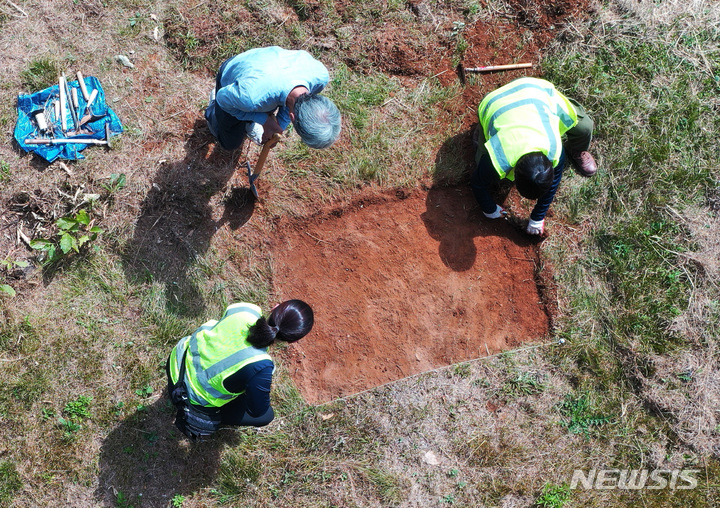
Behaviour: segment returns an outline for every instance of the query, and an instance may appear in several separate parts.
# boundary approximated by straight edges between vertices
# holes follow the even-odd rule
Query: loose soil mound
[[[537,284],[540,260],[536,244],[505,221],[489,221],[482,218],[469,189],[448,187],[390,195],[375,195],[358,199],[345,209],[336,209],[301,222],[287,220],[280,224],[274,247],[275,289],[280,299],[302,298],[314,307],[316,324],[312,334],[285,351],[288,368],[303,396],[311,403],[324,402],[421,372],[513,348],[546,335],[549,328],[549,314]]]

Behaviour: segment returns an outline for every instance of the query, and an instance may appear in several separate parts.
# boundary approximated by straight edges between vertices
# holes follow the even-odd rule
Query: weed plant
[[[26,70],[21,73],[22,82],[28,93],[33,93],[44,89],[57,83],[57,79],[60,73],[60,70],[57,63],[52,58],[39,58],[31,62]]]
[[[13,498],[15,493],[23,487],[23,485],[14,463],[10,461],[2,460],[4,461],[0,461],[0,503],[5,504],[10,503]]]

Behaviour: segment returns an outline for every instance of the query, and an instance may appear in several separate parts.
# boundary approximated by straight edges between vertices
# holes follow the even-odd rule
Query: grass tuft
[[[17,471],[15,463],[11,461],[4,460],[0,462],[0,504],[7,506],[9,506],[15,495],[23,486],[23,484]]]
[[[22,81],[22,85],[26,88],[27,92],[32,93],[42,90],[57,83],[57,79],[60,74],[59,66],[53,59],[45,57],[34,60],[29,64],[28,68],[22,71],[20,76]]]

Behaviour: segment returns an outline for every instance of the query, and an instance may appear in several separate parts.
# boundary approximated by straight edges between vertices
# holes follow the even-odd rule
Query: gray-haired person
[[[319,94],[329,82],[329,73],[324,65],[304,50],[288,50],[275,46],[249,50],[227,60],[221,65],[205,116],[212,134],[216,137],[223,148],[233,150],[240,147],[246,136],[258,144],[264,143],[276,133],[282,133],[291,122],[305,144],[313,148],[326,148],[333,144],[339,135],[341,127],[340,112],[332,101]]]

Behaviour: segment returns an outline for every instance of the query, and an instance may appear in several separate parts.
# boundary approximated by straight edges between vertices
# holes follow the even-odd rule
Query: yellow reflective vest
[[[548,81],[536,78],[520,78],[490,93],[483,99],[478,108],[479,122],[483,129],[486,141],[485,145],[493,165],[500,177],[514,180],[514,168],[519,158],[528,153],[539,152],[544,153],[556,168],[562,153],[562,135],[578,123],[577,114],[569,100]]]
[[[190,402],[205,407],[220,407],[236,397],[241,393],[231,393],[223,387],[224,380],[248,364],[271,358],[267,353],[267,348],[260,349],[252,346],[247,340],[248,330],[262,316],[260,307],[249,303],[239,303],[229,306],[220,321],[211,320],[204,324],[191,335],[181,339],[173,349],[170,356],[170,375],[174,384],[179,378],[183,355],[187,350],[185,364],[186,372],[184,381]]]

